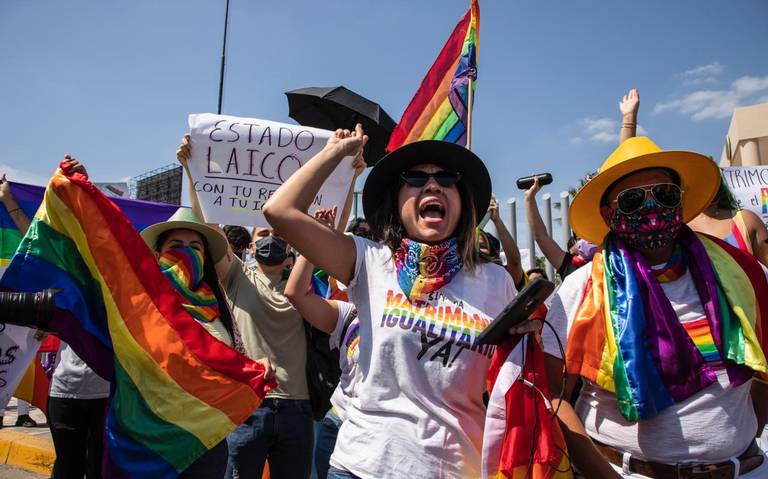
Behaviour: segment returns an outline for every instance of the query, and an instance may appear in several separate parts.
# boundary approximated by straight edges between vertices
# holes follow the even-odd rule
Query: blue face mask
[[[282,238],[275,236],[268,236],[255,241],[255,260],[266,266],[275,266],[284,262],[288,256],[287,249],[287,242]]]

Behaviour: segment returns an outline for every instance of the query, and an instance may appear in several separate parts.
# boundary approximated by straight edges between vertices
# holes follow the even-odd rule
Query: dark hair
[[[383,197],[380,205],[368,221],[374,237],[394,251],[400,248],[402,240],[406,235],[398,210],[398,197],[401,183],[394,182],[389,195]],[[474,196],[467,184],[463,181],[458,181],[457,186],[460,197],[462,211],[457,227],[453,235],[457,239],[460,256],[465,267],[472,271],[476,265],[481,259],[475,247],[477,219]]]
[[[548,277],[544,269],[540,268],[533,268],[526,271],[526,275],[529,276],[533,274],[540,274],[544,279],[548,279]]]
[[[717,209],[733,211],[739,209],[739,205],[737,201],[734,197],[727,184],[721,175],[721,178],[718,190],[712,202],[717,204]]]
[[[488,250],[487,254],[481,251],[479,251],[479,256],[486,261],[501,264],[500,256],[501,250],[500,240],[490,233],[479,229],[477,233],[478,249],[479,249],[479,241],[481,236],[485,237]]]
[[[235,339],[234,328],[234,321],[230,311],[228,302],[221,285],[215,268],[215,264],[211,255],[206,237],[199,233],[203,241],[204,253],[203,279],[212,289],[217,300],[219,308],[220,319],[233,340]],[[170,229],[161,233],[158,237],[155,246],[155,251],[160,252],[171,231],[175,229]]]
[[[568,240],[567,243],[567,249],[569,249],[576,245],[578,241],[578,237],[574,235],[571,235]]]
[[[251,241],[251,236],[247,229],[241,226],[233,225],[225,225],[223,230],[232,249],[238,256],[246,249],[247,249]]]
[[[623,176],[611,183],[606,189],[603,194],[600,201],[600,206],[608,206],[609,204],[608,200],[609,194],[617,184],[629,176],[649,170],[662,170],[670,176],[674,184],[681,187],[681,180],[679,175],[674,169],[663,167],[649,167],[634,171]]]
[[[358,230],[363,223],[369,224],[366,219],[361,217],[356,217],[350,221],[347,227],[346,232],[354,234],[358,234]]]

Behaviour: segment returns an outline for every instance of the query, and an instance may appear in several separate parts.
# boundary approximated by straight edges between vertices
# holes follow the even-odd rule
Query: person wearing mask
[[[357,308],[360,323],[357,365],[361,374],[339,430],[328,478],[479,477],[485,408],[483,403],[484,381],[493,348],[479,344],[477,336],[516,294],[512,278],[501,266],[482,261],[476,249],[476,226],[487,210],[491,195],[491,181],[484,164],[474,153],[458,145],[437,141],[421,141],[402,146],[378,162],[367,177],[362,198],[365,216],[380,243],[334,231],[306,214],[320,186],[345,157],[357,155],[367,140],[359,123],[354,131],[337,130],[324,149],[304,165],[277,190],[264,207],[265,217],[304,257],[348,286],[349,299]],[[523,332],[538,327],[532,321],[514,332]]]
[[[229,251],[227,239],[221,230],[213,228],[201,222],[193,210],[182,206],[166,221],[148,226],[140,234],[157,259],[161,272],[181,296],[185,310],[216,339],[235,349],[241,350],[240,337],[218,276],[216,265]],[[94,373],[71,349],[67,348],[61,352],[61,362],[54,372],[48,407],[52,433],[55,443],[54,428],[61,437],[62,453],[59,457],[57,446],[57,460],[67,461],[60,476],[56,476],[56,464],[54,468],[54,477],[82,477],[75,462],[80,456],[71,452],[79,449],[78,441],[88,440],[88,474],[100,473],[104,410],[109,392],[109,384]],[[229,458],[226,439],[207,451],[177,477],[184,479],[200,479],[224,476]],[[264,366],[266,380],[274,376],[275,370],[268,358],[262,356],[256,361]],[[88,176],[84,166],[72,158],[67,158],[73,171]],[[87,434],[76,435],[77,430],[87,428]]]
[[[371,229],[367,221],[363,218],[357,217],[350,221],[348,226],[346,232],[358,236],[369,238]]]
[[[768,463],[754,439],[765,423],[768,395],[752,378],[763,377],[768,369],[765,356],[764,330],[758,322],[768,311],[766,270],[751,256],[714,237],[696,234],[684,224],[707,207],[716,193],[720,175],[718,167],[707,156],[687,151],[663,151],[645,136],[625,140],[574,198],[570,211],[572,227],[581,238],[601,245],[591,263],[567,277],[554,296],[546,319],[565,345],[565,356],[546,354],[549,371],[562,371],[564,361],[568,373],[563,397],[570,397],[579,375],[584,382],[574,408],[564,400],[558,408],[571,459],[586,477],[679,478],[737,477],[747,479],[768,477]],[[549,375],[553,396],[562,390],[562,375]],[[545,346],[557,340],[547,328],[542,335]]]
[[[313,421],[306,375],[307,347],[303,319],[283,293],[292,261],[287,241],[270,229],[256,227],[250,249],[256,264],[248,266],[229,247],[215,266],[230,302],[235,324],[239,328],[246,354],[252,358],[269,358],[274,366],[278,386],[267,394],[258,410],[228,437],[229,455],[226,478],[261,477],[266,461],[269,461],[270,476],[276,479],[310,477],[313,443]],[[190,176],[188,162],[190,155],[189,135],[184,136],[176,157]],[[190,197],[194,211],[202,218],[202,212],[196,192],[190,186]]]
[[[734,246],[754,256],[764,265],[768,266],[768,231],[759,216],[749,210],[741,209],[729,189],[721,175],[717,193],[711,203],[696,217],[688,223],[689,227],[698,232],[710,234],[725,241]],[[619,105],[622,116],[622,124],[620,138],[620,143],[635,136],[636,132],[640,98],[637,89],[632,89],[622,100]]]

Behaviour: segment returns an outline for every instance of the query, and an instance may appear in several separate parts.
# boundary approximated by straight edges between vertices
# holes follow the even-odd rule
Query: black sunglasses
[[[620,212],[624,214],[629,214],[633,213],[642,207],[646,199],[649,192],[659,205],[669,208],[678,207],[681,203],[683,190],[678,185],[671,183],[659,183],[626,189],[619,193],[614,201],[617,205]]]
[[[434,179],[441,187],[449,187],[454,185],[461,179],[462,175],[458,172],[453,172],[442,170],[433,173],[417,170],[408,170],[400,174],[401,179],[410,186],[419,187],[426,185],[430,178]]]

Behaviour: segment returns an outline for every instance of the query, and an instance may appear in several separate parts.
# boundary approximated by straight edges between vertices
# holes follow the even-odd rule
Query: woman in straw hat
[[[709,205],[719,186],[719,169],[704,155],[683,151],[663,151],[646,137],[636,137],[623,142],[602,166],[598,174],[578,192],[571,207],[570,220],[577,235],[601,246],[591,263],[567,278],[553,299],[547,319],[566,342],[565,361],[568,373],[565,394],[569,398],[577,375],[585,380],[574,409],[564,402],[560,410],[571,457],[587,477],[648,477],[655,478],[768,477],[768,465],[754,439],[764,424],[767,399],[762,389],[754,386],[757,377],[766,373],[765,349],[761,343],[768,311],[768,285],[764,271],[754,258],[716,238],[694,233],[685,224]],[[552,369],[562,367],[562,358],[548,357]],[[555,340],[545,329],[544,343]],[[610,462],[617,473],[605,470]]]
[[[349,299],[356,305],[360,324],[358,366],[361,378],[346,413],[331,460],[330,478],[447,477],[453,478],[478,477],[485,410],[482,399],[485,375],[493,349],[476,342],[477,335],[517,294],[509,274],[501,267],[481,260],[475,248],[475,227],[490,205],[491,181],[484,164],[470,151],[457,145],[438,141],[415,142],[393,151],[373,168],[364,185],[363,204],[366,219],[380,243],[342,234],[313,220],[306,212],[324,181],[346,156],[356,155],[367,140],[359,124],[354,131],[338,130],[323,150],[280,187],[264,208],[265,217],[311,262],[348,286]]]
[[[181,207],[166,221],[149,226],[141,232],[141,236],[155,254],[162,272],[182,297],[184,307],[213,337],[232,347],[236,347],[239,337],[215,268],[215,263],[227,254],[228,244],[223,234],[201,222],[190,208]],[[222,441],[199,458],[178,477],[186,479],[197,478],[224,478],[227,464],[228,450],[226,441]],[[264,366],[266,380],[274,376],[274,367],[267,358],[256,361]],[[84,167],[72,158],[72,167],[87,175]]]

